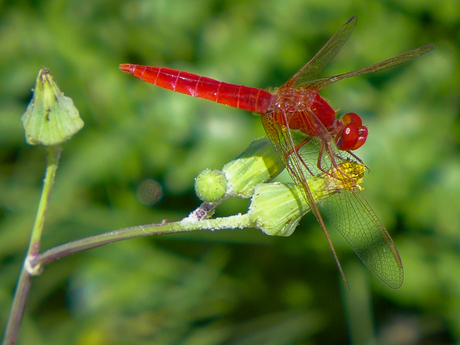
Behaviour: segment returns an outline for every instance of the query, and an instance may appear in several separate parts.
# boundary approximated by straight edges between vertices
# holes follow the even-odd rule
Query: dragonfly
[[[187,72],[162,67],[146,66],[134,64],[121,64],[120,69],[142,80],[166,89],[249,111],[260,115],[266,133],[286,167],[287,171],[309,205],[321,227],[343,280],[349,289],[348,284],[322,215],[321,210],[331,222],[366,266],[389,287],[396,289],[402,285],[404,277],[403,265],[398,251],[390,235],[361,192],[361,188],[355,178],[340,170],[341,164],[351,161],[365,166],[361,159],[352,152],[364,144],[368,135],[368,129],[363,124],[361,117],[355,113],[348,113],[339,118],[338,112],[317,92],[325,87],[344,79],[385,70],[402,64],[432,50],[436,45],[429,44],[367,67],[330,77],[318,78],[323,69],[333,60],[355,29],[358,17],[353,16],[331,37],[318,53],[284,84],[271,92],[264,89],[226,83]],[[348,187],[317,204],[314,199],[307,181],[308,177],[321,173],[326,173]]]

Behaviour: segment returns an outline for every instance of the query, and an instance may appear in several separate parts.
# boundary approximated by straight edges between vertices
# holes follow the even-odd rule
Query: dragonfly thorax
[[[299,130],[311,137],[317,137],[324,143],[333,138],[337,147],[341,150],[346,151],[355,150],[364,144],[366,140],[368,132],[366,127],[362,125],[362,121],[358,114],[352,113],[345,114],[341,119],[337,119],[337,114],[324,98],[322,98],[316,90],[308,89],[288,89],[281,87],[274,92],[272,102],[270,106],[269,111],[272,115],[275,122],[283,126],[292,130]]]
[[[281,88],[275,91],[270,109],[276,118],[277,122],[292,129],[298,129],[308,135],[318,136],[325,132],[333,131],[340,123],[336,118],[336,113],[332,107],[314,90],[304,89],[287,89]]]

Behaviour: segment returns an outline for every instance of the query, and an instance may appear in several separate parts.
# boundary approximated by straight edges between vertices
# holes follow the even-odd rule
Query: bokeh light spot
[[[152,206],[158,202],[162,197],[163,193],[161,185],[157,181],[150,179],[146,179],[139,184],[137,191],[137,196],[139,201],[145,205]]]

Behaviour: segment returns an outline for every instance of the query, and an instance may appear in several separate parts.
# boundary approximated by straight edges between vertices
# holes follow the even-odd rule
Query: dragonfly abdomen
[[[119,67],[124,71],[138,78],[160,87],[181,93],[242,109],[262,114],[267,112],[273,96],[271,93],[262,89],[226,83],[209,78],[186,72],[163,67],[145,66],[130,64],[123,64]]]

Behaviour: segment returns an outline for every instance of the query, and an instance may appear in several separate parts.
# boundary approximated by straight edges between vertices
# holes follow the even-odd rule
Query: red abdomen
[[[121,64],[120,69],[138,78],[158,86],[177,92],[185,94],[242,109],[262,114],[266,113],[270,105],[273,95],[262,89],[225,83],[209,78],[190,73],[162,67],[146,66],[131,64]]]

